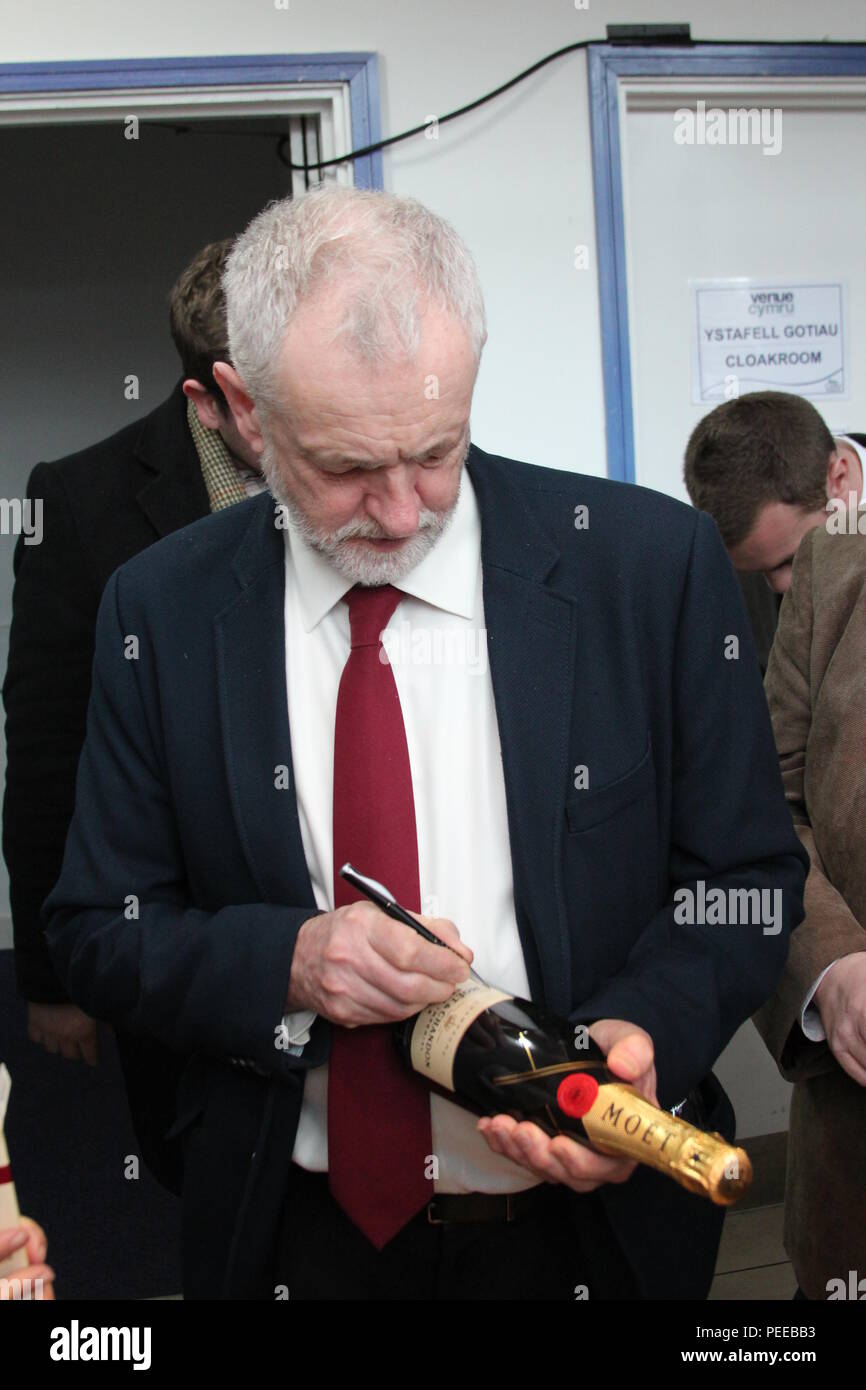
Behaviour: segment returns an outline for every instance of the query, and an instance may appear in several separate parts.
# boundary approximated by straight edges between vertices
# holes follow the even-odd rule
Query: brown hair
[[[171,334],[181,360],[184,377],[195,378],[215,396],[218,405],[224,412],[228,410],[228,404],[213,375],[214,361],[230,361],[222,277],[227,256],[234,242],[234,237],[211,243],[202,248],[180,274],[169,295],[169,317]]]
[[[836,445],[832,434],[816,408],[799,395],[770,391],[749,393],[718,406],[699,422],[687,443],[683,475],[692,504],[714,516],[726,547],[736,546],[750,534],[762,506],[773,501],[799,506],[805,512],[817,510],[826,501],[828,463]]]

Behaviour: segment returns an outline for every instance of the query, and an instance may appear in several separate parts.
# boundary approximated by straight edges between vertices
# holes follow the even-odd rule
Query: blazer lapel
[[[282,532],[276,529],[273,497],[264,493],[251,508],[252,519],[233,563],[241,592],[214,620],[221,725],[229,785],[240,841],[262,901],[316,907],[304,853],[294,786],[285,666],[284,613],[284,552]]]
[[[570,712],[572,708],[577,628],[577,601],[544,584],[560,553],[534,521],[508,479],[505,468],[473,449],[467,463],[481,512],[484,608],[489,660],[504,768],[516,911],[533,997],[544,1001],[551,1010],[567,1015],[571,1007],[570,942],[566,918],[561,846],[568,772]]]

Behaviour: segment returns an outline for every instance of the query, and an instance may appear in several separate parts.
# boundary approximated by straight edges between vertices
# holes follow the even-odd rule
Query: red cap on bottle
[[[560,1083],[557,1090],[557,1102],[563,1113],[573,1118],[580,1118],[590,1110],[597,1096],[599,1087],[594,1076],[586,1072],[575,1072],[566,1076]]]

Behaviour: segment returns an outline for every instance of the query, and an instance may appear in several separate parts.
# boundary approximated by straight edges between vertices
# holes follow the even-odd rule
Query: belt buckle
[[[516,1204],[516,1198],[520,1195],[513,1193],[503,1194],[505,1201],[505,1213],[504,1222],[513,1224],[518,1218]],[[440,1216],[436,1215],[436,1208],[437,1198],[435,1197],[428,1202],[426,1209],[428,1224],[435,1226],[449,1224],[448,1219]]]

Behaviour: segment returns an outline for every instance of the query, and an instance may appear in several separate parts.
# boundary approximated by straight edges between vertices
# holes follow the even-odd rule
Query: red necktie
[[[374,587],[355,586],[348,594],[352,646],[339,685],[335,729],[333,835],[335,908],[363,897],[337,874],[345,861],[385,884],[405,907],[420,912],[419,868],[411,771],[399,697],[390,664],[382,658],[381,636],[403,594],[389,585]],[[377,1248],[382,1248],[433,1195],[433,1185],[424,1173],[432,1147],[429,1091],[398,1057],[389,1025],[368,1025],[353,1029],[334,1027],[329,1066],[328,1099],[329,1186],[334,1198]]]

